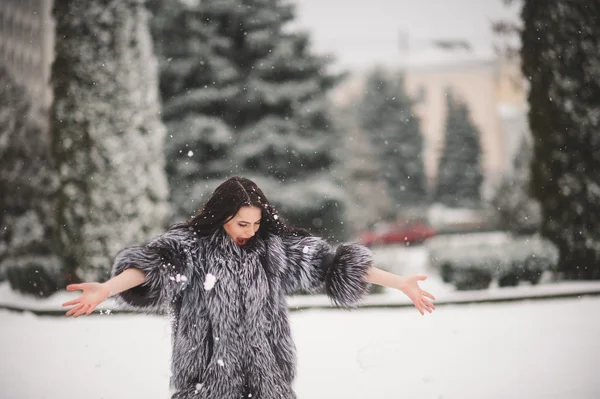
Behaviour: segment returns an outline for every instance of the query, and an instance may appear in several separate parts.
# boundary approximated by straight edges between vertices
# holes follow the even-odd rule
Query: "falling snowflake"
[[[188,280],[186,276],[179,274],[178,273],[175,277],[175,281],[178,282],[186,282]]]
[[[303,251],[304,254],[306,254],[310,251],[309,250],[308,246],[304,246]]]
[[[207,290],[211,290],[214,286],[216,281],[216,277],[210,273],[206,275],[206,278],[204,284],[204,289]]]
[[[191,151],[188,151],[187,155],[188,157],[192,157],[193,155],[193,151],[189,150]]]
[[[223,367],[224,365],[224,361],[222,359],[218,359],[217,362],[219,366]]]

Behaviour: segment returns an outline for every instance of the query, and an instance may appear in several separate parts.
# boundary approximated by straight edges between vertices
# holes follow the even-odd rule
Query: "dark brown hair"
[[[261,209],[261,222],[257,235],[265,239],[268,234],[282,235],[291,234],[306,236],[310,234],[304,230],[292,226],[288,226],[268,200],[260,188],[251,180],[243,177],[235,176],[226,180],[218,186],[198,214],[187,222],[201,237],[211,235],[225,224],[231,218],[236,215],[242,206],[254,206]]]

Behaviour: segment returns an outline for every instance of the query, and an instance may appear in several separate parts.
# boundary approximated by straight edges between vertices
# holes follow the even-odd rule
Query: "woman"
[[[291,338],[285,295],[300,289],[313,292],[323,287],[334,303],[343,307],[355,307],[367,292],[370,283],[399,289],[409,296],[421,314],[432,311],[434,306],[427,298],[435,299],[432,295],[420,289],[417,282],[425,276],[401,277],[372,267],[371,252],[361,245],[341,245],[335,251],[323,240],[284,223],[256,184],[246,178],[234,177],[227,180],[216,189],[199,214],[188,222],[178,224],[146,245],[126,248],[116,256],[110,280],[104,283],[87,283],[68,285],[67,290],[82,290],[84,294],[62,306],[76,305],[65,314],[77,316],[91,313],[99,303],[114,294],[120,303],[144,311],[167,311],[172,317],[172,370],[171,387],[175,392],[171,398],[200,398],[221,399],[244,398],[265,399],[296,398],[291,386],[295,373],[295,348]]]

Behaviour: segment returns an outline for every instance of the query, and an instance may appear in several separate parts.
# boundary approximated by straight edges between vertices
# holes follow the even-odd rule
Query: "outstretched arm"
[[[71,284],[66,287],[67,291],[74,291],[81,290],[82,294],[77,298],[67,302],[62,305],[63,307],[75,305],[67,311],[66,316],[72,316],[77,317],[84,314],[89,315],[93,312],[98,305],[110,296],[115,295],[142,284],[145,280],[145,273],[136,268],[131,268],[124,271],[118,275],[103,283],[90,282],[77,284]]]
[[[129,307],[146,312],[153,310],[161,310],[185,288],[193,263],[189,248],[197,239],[193,231],[186,225],[182,223],[173,226],[166,232],[145,245],[126,247],[117,254],[111,269],[111,279],[104,283],[89,283],[73,284],[67,287],[67,291],[84,291],[80,297],[66,303],[62,306],[76,305],[66,313],[77,317],[84,314],[90,314],[96,306],[110,296],[114,296],[118,304],[125,304]]]
[[[370,283],[400,290],[409,297],[419,312],[424,316],[424,309],[430,313],[435,309],[434,304],[430,302],[427,298],[435,300],[434,296],[420,288],[418,282],[426,279],[426,276],[400,276],[374,267],[370,267],[367,273],[366,279]]]
[[[372,266],[373,262],[371,251],[366,247],[356,244],[340,245],[334,252],[328,243],[319,237],[301,237],[289,236],[282,239],[277,237],[271,239],[272,253],[277,254],[282,250],[277,246],[281,244],[284,250],[281,256],[288,267],[283,274],[282,280],[287,293],[292,293],[298,288],[311,292],[324,285],[326,293],[336,305],[347,308],[355,308],[367,293],[370,284],[375,284],[400,290],[409,297],[422,315],[426,309],[429,313],[436,308],[427,298],[434,300],[433,296],[419,287],[418,281],[425,280],[426,276],[399,276],[382,270]]]

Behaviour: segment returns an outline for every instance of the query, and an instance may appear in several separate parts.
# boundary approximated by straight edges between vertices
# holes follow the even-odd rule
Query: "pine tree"
[[[365,92],[364,96],[357,110],[358,117],[362,128],[370,137],[377,154],[393,205],[398,213],[404,208],[411,208],[423,206],[427,203],[427,186],[423,158],[423,138],[419,121],[413,114],[413,102],[405,92],[403,75],[391,76],[380,68],[376,68],[367,77]]]
[[[532,168],[532,183],[534,196],[540,201],[543,215],[541,233],[556,244],[560,251],[559,268],[567,278],[600,278],[600,159],[600,73],[600,3],[591,1],[573,2],[553,0],[542,3],[526,0],[522,11],[523,27],[521,38],[522,46],[521,53],[523,73],[530,80],[529,103],[529,121],[534,140],[534,158]]]
[[[5,68],[0,66],[0,280],[8,277],[13,289],[42,296],[46,296],[56,291],[60,282],[58,258],[53,250],[52,240],[54,228],[52,216],[53,196],[56,189],[56,172],[50,158],[48,133],[34,114],[24,87],[17,84]],[[46,270],[51,277],[51,284],[42,284],[42,274]]]
[[[451,207],[476,207],[480,205],[481,197],[480,191],[483,180],[483,175],[481,161],[481,147],[479,133],[470,118],[469,111],[466,105],[455,100],[451,92],[447,92],[447,115],[445,125],[445,140],[441,158],[438,166],[437,183],[435,195],[435,201]]]
[[[222,69],[215,47],[220,39],[202,11],[203,5],[179,1],[150,0],[148,4],[153,14],[151,25],[155,49],[159,61],[160,89],[163,105],[163,119],[168,131],[165,149],[166,168],[170,189],[170,200],[174,213],[171,217],[171,222],[193,215],[221,181],[233,172],[233,166],[230,161],[230,151],[235,140],[232,129],[214,111],[224,99],[217,83],[228,78],[221,73],[229,73]]]
[[[56,20],[56,43],[55,60],[52,67],[52,84],[54,91],[54,102],[51,109],[51,124],[53,139],[53,154],[60,172],[60,184],[56,206],[57,224],[59,228],[59,252],[63,257],[64,267],[71,280],[107,278],[112,259],[122,247],[145,242],[163,229],[168,210],[163,148],[165,131],[159,117],[158,88],[156,65],[147,24],[147,12],[142,2],[135,0],[100,0],[92,2],[82,0],[54,1],[53,14]]]
[[[338,152],[339,156],[338,168],[340,169],[341,180],[349,182],[347,216],[352,222],[347,228],[349,233],[354,237],[370,228],[378,222],[394,218],[387,183],[381,173],[381,159],[376,153],[371,138],[367,132],[360,128],[357,116],[356,106],[338,108],[334,114],[339,133],[343,138]]]
[[[518,151],[514,158],[512,170],[505,174],[502,179],[495,196],[493,202],[499,214],[501,227],[516,234],[531,234],[538,231],[541,221],[541,216],[539,203],[532,197],[530,188],[531,182],[531,173],[530,169],[532,154],[532,146],[528,137],[524,136]]]
[[[325,72],[329,59],[311,54],[307,35],[290,31],[285,25],[294,19],[294,7],[280,0],[229,0],[216,2],[176,3],[169,8],[157,7],[153,31],[161,64],[161,93],[163,100],[163,117],[169,129],[168,148],[169,177],[180,218],[194,213],[219,181],[231,174],[244,174],[263,186],[271,201],[280,207],[291,222],[321,233],[334,234],[342,218],[343,190],[327,170],[334,162],[335,139],[324,95],[337,79]]]

